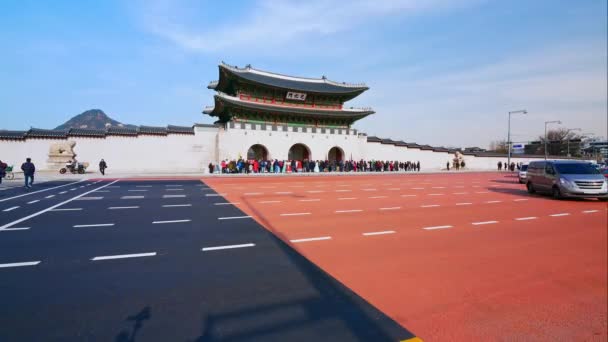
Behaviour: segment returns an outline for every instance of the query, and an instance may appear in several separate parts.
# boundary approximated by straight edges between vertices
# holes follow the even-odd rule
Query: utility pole
[[[547,125],[551,123],[554,123],[561,124],[561,121],[557,120],[553,121],[546,121],[545,124],[545,134],[544,149],[545,159],[546,161],[548,156],[547,145]]]
[[[508,160],[507,165],[510,165],[511,161],[511,146],[510,131],[510,127],[511,115],[514,114],[527,114],[527,111],[525,110],[519,110],[515,111],[509,111],[508,114],[508,137],[507,141],[508,147]]]

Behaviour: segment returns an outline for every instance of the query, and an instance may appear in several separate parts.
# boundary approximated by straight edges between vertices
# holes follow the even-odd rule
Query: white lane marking
[[[167,187],[183,187],[183,185],[164,185]]]
[[[478,194],[485,194],[490,192],[487,191],[481,191],[477,192],[474,193]]]
[[[386,207],[382,208],[379,208],[379,210],[398,210],[402,208],[400,207]]]
[[[114,223],[105,223],[103,224],[93,224],[75,225],[72,227],[76,228],[93,227],[99,227],[114,226]]]
[[[490,204],[496,203],[500,203],[503,201],[497,200],[493,200],[491,201],[487,201],[483,203]]]
[[[34,201],[27,202],[27,204],[31,204],[39,202],[41,200],[32,200]]]
[[[584,210],[586,211],[582,211],[582,213],[587,214],[592,213],[599,212],[599,210]]]
[[[347,189],[342,189],[338,190],[335,190],[335,192],[350,192],[353,190]]]
[[[468,192],[456,192],[452,194],[456,195],[459,195],[468,194]]]
[[[392,234],[396,233],[396,232],[392,230],[387,230],[389,231],[382,231],[372,232],[362,233],[363,236],[372,236],[379,235]]]
[[[146,196],[122,196],[121,199],[141,199],[145,197]]]
[[[204,252],[207,251],[211,251],[227,249],[244,248],[249,247],[253,247],[256,245],[253,243],[248,243],[244,244],[228,245],[222,246],[210,247],[206,247],[202,248],[203,253]]]
[[[441,186],[439,187],[431,187],[434,189],[443,189],[446,187]]]
[[[98,193],[108,193],[111,191],[107,190],[99,190],[94,192]]]
[[[305,202],[309,202],[320,201],[320,199],[302,199],[298,201]]]
[[[23,194],[7,198],[1,199],[0,198],[0,202],[2,202],[21,197],[30,195],[55,189],[59,188],[64,187],[78,183],[82,182],[85,180],[81,180],[79,181],[70,183],[58,186],[40,190],[36,191],[30,192]]]
[[[363,191],[377,191],[377,189],[373,188],[369,188],[365,189],[360,189]]]
[[[305,238],[300,239],[296,239],[290,240],[290,242],[295,243],[307,242],[314,241],[329,240],[332,238],[329,236],[325,236],[323,237]]]
[[[80,211],[84,208],[59,208],[51,210],[52,211]]]
[[[515,202],[520,201],[528,201],[528,199],[514,199],[514,201],[517,201]]]
[[[352,186],[349,184],[339,184],[336,186],[342,186],[340,187],[348,186]]]
[[[454,188],[464,188],[464,186],[454,186]]]
[[[322,190],[310,190],[306,192],[310,193],[321,193],[325,191]]]
[[[370,197],[367,198],[374,199],[386,198],[389,196],[372,196]]]
[[[123,209],[135,209],[140,207],[138,206],[123,206],[119,207],[109,207],[108,209],[112,210]]]
[[[214,203],[214,205],[233,205],[240,204],[240,202],[233,202],[235,203],[227,202],[220,202],[218,203]]]
[[[117,255],[101,256],[97,256],[89,260],[95,261],[106,260],[120,259],[127,258],[134,258],[141,257],[156,256],[157,252],[152,252],[148,253],[144,253],[130,254]]]
[[[81,201],[90,200],[100,200],[104,198],[102,197],[82,197],[75,200]]]
[[[171,205],[162,205],[162,207],[190,207],[193,205],[191,204],[175,204]]]
[[[79,186],[79,188],[83,188],[85,186],[83,185],[81,186]]]
[[[17,209],[21,206],[14,206],[3,210],[3,212],[9,212],[13,210]]]
[[[157,221],[153,221],[152,224],[159,224],[176,223],[180,223],[189,222],[192,220],[188,219],[182,219],[180,220],[175,220]]]
[[[416,188],[412,188],[410,189],[417,190],[423,190],[426,188],[422,187],[414,187]]]
[[[482,186],[476,185],[471,186],[474,188],[478,188]]]
[[[401,197],[415,197],[418,195],[410,194],[405,194],[401,195]]]
[[[462,202],[460,203],[456,203],[457,206],[468,205],[472,205],[472,203],[470,202]]]
[[[223,193],[218,193],[216,194],[205,194],[205,197],[213,197],[224,196],[227,194]],[[185,195],[165,195],[162,197],[185,197]]]
[[[429,230],[446,229],[453,228],[453,226],[449,225],[444,225],[442,226],[433,226],[427,227],[421,228],[425,230]]]
[[[238,219],[242,219],[251,218],[251,216],[236,216],[232,217],[219,217],[218,220],[227,220]]]
[[[301,188],[305,186],[302,185],[292,185],[287,187],[294,188]]]
[[[311,213],[309,212],[304,212],[300,213],[285,213],[279,215],[281,216],[298,216],[311,215]]]
[[[260,201],[257,203],[263,204],[276,203],[280,203],[283,201],[277,200],[268,200],[264,201]]]
[[[168,191],[184,191],[184,189],[180,188],[168,188],[164,190]]]
[[[354,209],[352,210],[338,210],[334,212],[337,213],[349,213],[355,212],[359,212],[363,211],[359,209]]]
[[[433,205],[422,205],[419,207],[424,208],[439,207],[440,205],[435,204]]]
[[[136,185],[137,188],[150,188],[153,186],[151,185]]]
[[[44,198],[49,199],[55,197],[55,195],[49,195]]]
[[[251,192],[247,193],[243,193],[243,195],[261,195],[264,193],[258,192]]]
[[[275,194],[291,194],[294,192],[275,192]]]
[[[261,186],[258,188],[263,189],[272,189],[277,187],[275,186]]]
[[[472,225],[481,225],[494,224],[499,222],[497,221],[483,221],[481,222],[473,222]]]
[[[569,213],[560,213],[556,214],[552,214],[548,216],[554,217],[567,216],[571,214]]]
[[[445,194],[442,193],[435,193],[431,194],[427,194],[430,196],[440,196]]]
[[[389,188],[386,190],[391,191],[398,191],[401,189],[399,188]]]
[[[33,261],[29,262],[24,262],[10,263],[0,264],[0,268],[20,267],[27,266],[34,266],[40,264],[41,261]]]
[[[128,190],[128,192],[146,192],[149,190],[145,189],[132,189]]]
[[[536,217],[523,217],[519,218],[515,218],[516,221],[534,220],[538,218]]]
[[[63,191],[59,192],[59,194],[64,194],[68,192],[66,191]]]
[[[347,197],[343,198],[338,198],[338,200],[355,200],[358,198],[354,197]]]
[[[7,228],[3,230],[0,230],[0,232],[5,231],[11,231],[24,230],[28,230],[31,228],[29,227],[15,227],[13,228]]]
[[[186,195],[163,195],[163,198],[182,198],[186,197]],[[206,196],[208,196],[207,194]]]

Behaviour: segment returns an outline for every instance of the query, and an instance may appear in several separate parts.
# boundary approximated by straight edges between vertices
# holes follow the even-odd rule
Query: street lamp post
[[[511,115],[514,114],[527,114],[527,111],[525,110],[518,110],[516,111],[509,111],[508,114],[508,137],[507,141],[508,147],[508,160],[507,165],[510,165],[511,163],[510,158],[511,160],[511,148],[512,146],[510,138],[510,125]]]
[[[546,121],[545,124],[545,136],[544,149],[545,159],[546,161],[548,156],[547,145],[547,125],[551,123],[554,123],[561,124],[561,121],[557,120],[553,121]]]
[[[567,140],[567,156],[570,157],[570,150],[569,141],[570,143],[569,133],[572,131],[582,131],[582,129],[580,128],[574,128],[572,129],[568,129],[567,132],[567,136],[566,134]]]

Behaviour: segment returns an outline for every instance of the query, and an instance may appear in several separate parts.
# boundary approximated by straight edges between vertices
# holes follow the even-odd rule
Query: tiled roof
[[[186,134],[194,134],[194,129],[192,126],[188,127],[184,126],[177,126],[169,125],[167,128],[167,133]],[[210,125],[210,126],[215,127],[214,125]]]
[[[31,128],[27,133],[27,137],[30,138],[30,137],[35,138],[65,138],[67,135],[68,131],[66,130],[51,130],[43,129]]]
[[[367,138],[367,142],[380,142],[383,140],[375,136],[370,136],[368,137]]]
[[[133,128],[110,126],[107,130],[107,135],[120,135],[135,136],[138,134],[138,130]]]
[[[167,135],[167,128],[163,127],[145,126],[140,126],[138,131],[140,135],[141,134],[160,135]]]
[[[27,132],[25,131],[14,131],[4,130],[0,130],[0,139],[14,139],[21,140],[25,138]]]
[[[105,137],[106,133],[106,130],[96,129],[95,129],[73,128],[68,131],[68,136],[73,136],[94,137]]]

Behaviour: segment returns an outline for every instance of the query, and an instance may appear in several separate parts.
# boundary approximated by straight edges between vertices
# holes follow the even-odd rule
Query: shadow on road
[[[149,307],[145,307],[138,313],[134,315],[127,317],[126,321],[133,322],[133,326],[130,332],[126,330],[121,331],[115,338],[115,342],[135,342],[137,334],[143,326],[144,321],[151,319],[151,310]]]

